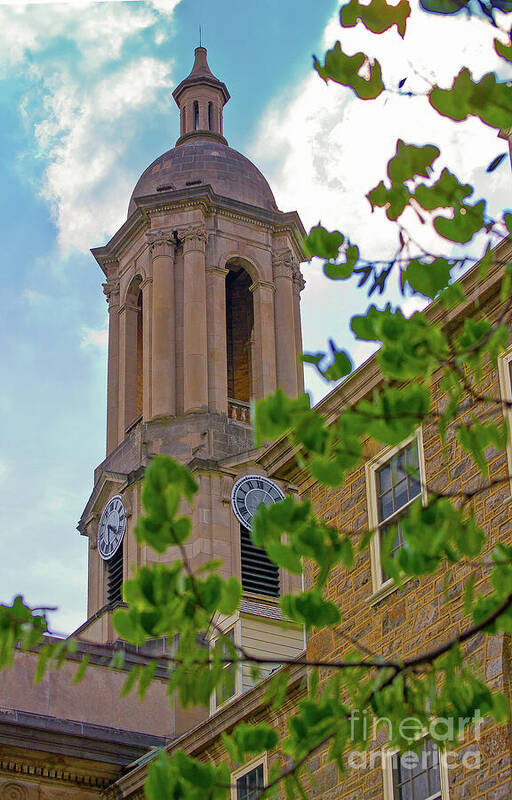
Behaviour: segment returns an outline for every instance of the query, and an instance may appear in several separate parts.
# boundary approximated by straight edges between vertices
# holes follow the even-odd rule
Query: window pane
[[[260,764],[249,772],[237,779],[236,783],[237,795],[237,800],[256,800],[257,793],[259,789],[263,788],[264,783],[263,778],[263,764]]]
[[[414,776],[413,782],[414,796],[415,800],[426,800],[429,796],[428,781],[427,772],[422,772],[415,777]]]
[[[380,498],[379,505],[379,519],[381,520],[385,519],[390,516],[394,511],[392,491],[388,491]]]
[[[392,484],[391,483],[391,468],[390,464],[383,466],[377,473],[378,479],[378,490],[379,494],[390,489]]]
[[[407,503],[409,499],[407,478],[405,478],[397,484],[395,488],[395,506],[397,510]]]
[[[428,800],[441,797],[441,783],[440,776],[439,755],[437,747],[431,739],[424,739],[422,748],[415,758],[411,753],[405,761],[399,756],[394,756],[392,761],[393,777],[393,800]]]
[[[416,437],[412,442],[397,453],[385,464],[378,469],[375,474],[377,497],[378,522],[384,522],[385,526],[379,526],[381,541],[386,529],[393,525],[397,528],[396,540],[392,552],[393,558],[403,544],[403,534],[399,524],[401,512],[411,501],[421,493],[421,487],[419,477],[419,463],[418,442]],[[416,470],[417,476],[408,474],[411,469]],[[388,578],[383,569],[382,574],[384,581]]]

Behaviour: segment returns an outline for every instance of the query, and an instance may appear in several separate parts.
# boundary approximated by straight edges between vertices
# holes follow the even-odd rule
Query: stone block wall
[[[308,641],[308,657],[314,659],[341,660],[354,646],[355,639],[373,653],[391,658],[405,659],[428,651],[451,640],[472,623],[463,610],[463,592],[469,574],[476,573],[475,593],[489,591],[489,556],[497,540],[512,544],[512,497],[508,471],[507,454],[490,447],[486,453],[489,469],[489,488],[470,499],[469,506],[487,536],[487,547],[477,565],[462,562],[455,565],[444,565],[434,574],[407,581],[401,589],[395,589],[383,596],[373,593],[369,550],[357,555],[354,569],[348,572],[343,566],[335,569],[327,588],[327,595],[342,611],[342,622],[337,628],[312,634]],[[448,754],[449,800],[501,800],[512,797],[512,754],[509,725],[498,725],[486,718],[480,727],[467,730],[458,747]],[[455,439],[455,429],[449,429],[445,445],[439,440],[434,419],[423,426],[422,433],[426,484],[433,490],[451,493],[455,503],[486,481]],[[385,797],[380,752],[385,743],[385,734],[382,730],[371,744],[369,756],[374,755],[374,763],[351,769],[340,779],[334,766],[327,761],[327,750],[316,753],[309,763],[312,770],[311,797],[326,800],[381,800]],[[348,476],[343,488],[335,490],[315,485],[306,492],[313,502],[317,513],[338,530],[352,532],[355,544],[369,526],[365,464]],[[479,633],[463,647],[466,655],[492,686],[510,695],[510,642],[507,636],[485,636]],[[482,421],[503,421],[500,404],[490,403],[470,408],[469,400],[461,420],[469,419],[470,412]],[[500,398],[498,371],[487,361],[480,390],[491,397]],[[436,375],[433,384],[434,411],[441,412],[447,402],[440,387],[441,375]],[[365,461],[372,459],[379,452],[376,443],[367,441]],[[502,309],[498,300],[492,300],[486,310],[497,319]]]

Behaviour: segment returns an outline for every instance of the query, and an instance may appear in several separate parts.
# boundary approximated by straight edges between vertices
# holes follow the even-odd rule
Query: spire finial
[[[199,47],[202,47],[202,32],[201,25],[199,25]]]

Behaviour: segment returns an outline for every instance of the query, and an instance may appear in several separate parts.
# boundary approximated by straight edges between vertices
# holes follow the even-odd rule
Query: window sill
[[[378,605],[383,600],[395,592],[400,591],[414,578],[409,577],[404,579],[401,586],[397,586],[391,578],[384,583],[366,599],[367,604],[371,607]]]

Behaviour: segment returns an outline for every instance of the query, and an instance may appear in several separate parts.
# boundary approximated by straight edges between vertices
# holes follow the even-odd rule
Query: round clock
[[[234,484],[231,495],[231,500],[234,513],[241,524],[247,528],[251,527],[252,518],[256,510],[261,503],[268,505],[285,499],[285,496],[281,489],[272,481],[260,475],[245,475]]]
[[[123,539],[126,527],[126,511],[120,496],[116,495],[109,500],[102,513],[98,528],[97,545],[100,556],[105,560],[109,560],[115,553],[118,549]]]

